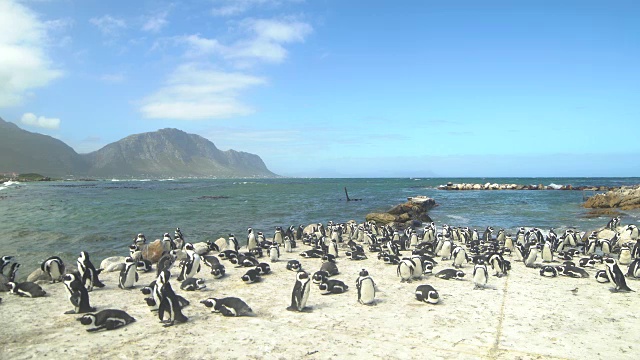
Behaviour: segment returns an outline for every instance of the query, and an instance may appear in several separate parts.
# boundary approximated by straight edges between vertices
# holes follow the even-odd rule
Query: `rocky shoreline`
[[[531,184],[527,185],[521,184],[509,184],[487,183],[483,184],[475,183],[465,183],[455,184],[450,182],[445,185],[441,185],[436,188],[439,190],[570,190],[585,191],[612,191],[620,189],[622,187],[598,186],[573,186],[569,184],[565,185],[557,185],[553,184],[549,185],[537,184],[539,185]]]
[[[603,194],[597,194],[587,199],[583,205],[584,208],[601,209],[618,209],[625,210],[640,209],[640,185],[634,185],[636,186],[623,187],[609,191]]]
[[[432,220],[427,213],[431,209],[437,205],[434,199],[424,196],[417,196],[415,197],[410,197],[406,203],[396,205],[386,212],[369,213],[365,216],[366,221],[373,221],[379,224],[385,224],[394,225],[400,228],[405,228],[410,225],[418,226],[422,223],[427,223],[432,222]]]

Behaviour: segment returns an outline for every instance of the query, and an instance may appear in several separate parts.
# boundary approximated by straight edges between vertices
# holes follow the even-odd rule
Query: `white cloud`
[[[239,62],[244,65],[249,61],[260,61],[272,63],[279,63],[285,60],[288,54],[283,45],[288,43],[303,42],[306,36],[310,34],[313,30],[309,24],[298,21],[286,21],[262,19],[247,19],[240,24],[243,32],[248,33],[249,37],[228,45],[221,44],[217,39],[209,39],[196,34],[178,38],[190,49],[186,52],[188,56],[198,56],[219,55],[232,62]]]
[[[30,90],[48,85],[51,81],[61,76],[62,72],[54,68],[46,53],[47,39],[47,25],[43,22],[28,8],[13,0],[2,0],[0,4],[0,108],[17,105],[23,102],[24,98]]]
[[[60,125],[60,118],[49,118],[42,116],[39,117],[32,113],[24,113],[21,118],[21,122],[26,125],[43,128],[50,129],[58,129]]]
[[[108,36],[113,36],[118,34],[120,30],[124,29],[127,27],[126,23],[123,19],[115,18],[109,15],[105,15],[99,18],[91,18],[89,21],[94,25],[101,31],[103,35]]]
[[[248,11],[253,8],[258,7],[278,7],[285,3],[293,3],[300,2],[303,0],[216,0],[220,5],[213,8],[211,12],[215,16],[228,17],[241,14]]]
[[[168,15],[168,11],[164,11],[166,12],[159,13],[147,19],[142,28],[143,32],[144,31],[155,33],[159,32],[160,30],[168,24],[168,22],[166,19]]]
[[[262,78],[235,72],[224,72],[216,70],[205,64],[188,63],[180,66],[167,80],[165,86],[142,101],[141,111],[144,117],[158,119],[199,120],[247,115],[253,112],[252,108],[238,100],[239,92],[255,86],[265,84],[266,80]]]

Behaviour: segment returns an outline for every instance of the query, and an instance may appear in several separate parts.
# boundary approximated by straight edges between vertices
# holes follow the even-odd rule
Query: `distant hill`
[[[164,129],[153,132],[131,135],[89,154],[79,154],[63,142],[52,137],[20,129],[17,125],[0,119],[0,173],[37,173],[53,177],[65,177],[70,176],[107,178],[148,177],[152,178],[165,177],[249,177],[253,176],[270,177],[278,176],[269,170],[259,156],[252,154],[233,150],[221,151],[210,141],[200,136],[186,133],[176,129]]]
[[[58,177],[76,174],[81,174],[87,170],[88,166],[85,158],[75,152],[72,148],[61,141],[52,137],[24,130],[12,123],[0,119],[0,173],[39,173],[48,176]]]

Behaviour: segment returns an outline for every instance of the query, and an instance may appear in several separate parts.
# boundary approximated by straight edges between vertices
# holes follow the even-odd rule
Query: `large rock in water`
[[[408,202],[394,206],[391,209],[384,213],[371,213],[366,215],[366,221],[374,221],[378,224],[391,224],[389,223],[405,224],[412,221],[427,222],[432,222],[432,219],[428,216],[427,212],[437,205],[434,199],[423,196],[419,196],[417,197],[409,198]]]
[[[636,185],[632,187],[625,187],[615,190],[609,191],[603,194],[597,194],[587,199],[583,205],[586,208],[618,208],[624,210],[636,209],[640,208],[640,185]]]

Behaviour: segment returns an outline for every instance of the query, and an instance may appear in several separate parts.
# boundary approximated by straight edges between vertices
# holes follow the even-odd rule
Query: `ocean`
[[[88,251],[96,267],[104,257],[126,255],[132,239],[139,233],[144,233],[148,241],[161,238],[164,232],[172,233],[178,226],[189,243],[211,240],[233,233],[242,243],[248,227],[272,237],[275,227],[316,223],[356,221],[363,222],[367,213],[385,211],[412,196],[423,195],[434,198],[438,206],[428,213],[438,226],[445,224],[482,229],[491,226],[513,233],[520,227],[537,227],[546,231],[552,227],[559,233],[570,227],[584,232],[604,226],[611,217],[605,216],[591,217],[581,205],[584,196],[592,196],[594,192],[550,190],[466,191],[437,190],[438,186],[448,183],[495,183],[617,186],[640,184],[640,178],[389,178],[332,179],[280,178],[276,179],[200,179],[68,181],[15,183],[0,185],[0,220],[3,231],[0,237],[0,256],[12,254],[21,265],[19,277],[24,278],[49,256],[56,255],[73,267],[80,251]],[[622,211],[622,224],[638,223],[640,211]],[[344,191],[345,186],[351,198],[362,200],[347,202]]]

